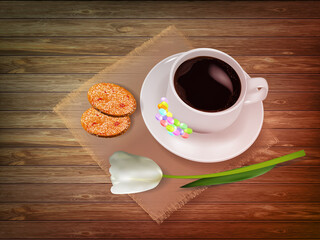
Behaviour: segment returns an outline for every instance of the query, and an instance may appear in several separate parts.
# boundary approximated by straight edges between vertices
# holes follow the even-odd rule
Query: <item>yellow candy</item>
[[[175,127],[172,125],[167,125],[166,128],[169,132],[171,132],[175,131]]]
[[[160,103],[168,108],[168,103],[164,101],[162,102]]]
[[[168,108],[164,105],[161,103],[159,104],[158,105],[159,110],[161,108],[166,110],[167,112],[168,110]]]
[[[167,112],[167,117],[172,117],[173,116],[171,112]]]

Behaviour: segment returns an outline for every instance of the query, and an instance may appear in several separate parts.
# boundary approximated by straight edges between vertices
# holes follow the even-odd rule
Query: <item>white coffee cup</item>
[[[237,61],[227,54],[218,50],[207,48],[198,48],[183,53],[176,58],[170,70],[169,77],[169,82],[166,94],[169,104],[169,109],[173,114],[173,116],[181,122],[186,123],[194,132],[207,133],[221,131],[233,124],[240,114],[244,105],[258,102],[263,100],[266,98],[268,91],[268,86],[267,81],[263,78],[248,78],[243,70]],[[230,107],[224,110],[216,112],[207,112],[198,110],[187,105],[178,95],[174,86],[174,78],[176,71],[181,64],[186,61],[201,56],[205,56],[219,59],[230,65],[235,71],[239,77],[241,84],[241,92],[237,101]]]

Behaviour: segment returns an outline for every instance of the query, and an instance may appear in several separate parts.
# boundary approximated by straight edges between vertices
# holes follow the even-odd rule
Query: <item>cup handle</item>
[[[247,94],[245,99],[244,104],[249,104],[264,100],[266,97],[268,93],[268,85],[267,81],[263,78],[259,77],[255,78],[252,78],[248,79],[247,84]]]

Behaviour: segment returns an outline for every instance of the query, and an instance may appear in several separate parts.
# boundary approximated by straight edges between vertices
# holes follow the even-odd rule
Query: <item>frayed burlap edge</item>
[[[72,125],[62,114],[63,110],[62,110],[64,106],[69,104],[73,99],[79,95],[81,91],[86,91],[87,87],[92,85],[92,83],[98,81],[101,77],[104,74],[112,72],[115,69],[125,63],[127,57],[132,56],[139,56],[141,52],[148,48],[156,41],[163,37],[170,36],[170,33],[173,32],[186,40],[186,43],[192,48],[191,44],[188,42],[186,37],[173,25],[171,25],[152,38],[148,40],[141,45],[134,49],[125,56],[116,62],[100,71],[79,87],[71,92],[64,98],[53,108],[53,112],[55,112],[61,118],[63,122],[76,139],[81,139],[81,136],[73,130]],[[106,173],[109,174],[108,167],[106,163],[100,161],[95,157],[93,152],[85,145],[81,141],[79,143],[91,156]]]
[[[165,29],[160,33],[154,37],[148,40],[138,47],[133,50],[124,57],[116,62],[100,71],[79,87],[71,92],[56,105],[52,110],[61,118],[63,122],[76,139],[82,139],[77,132],[73,130],[73,126],[63,114],[63,107],[71,103],[72,99],[78,96],[81,92],[86,90],[88,86],[91,86],[93,82],[95,82],[99,80],[103,74],[109,73],[125,62],[128,56],[139,56],[141,52],[142,52],[149,47],[156,41],[163,37],[170,36],[170,32],[173,31],[181,37],[186,40],[187,46],[188,44],[191,49],[192,47],[186,36],[176,29],[175,26],[171,25]],[[199,187],[192,192],[175,203],[170,204],[167,208],[160,213],[153,213],[150,209],[146,209],[141,203],[141,200],[138,195],[130,194],[129,195],[141,208],[145,210],[154,221],[160,224],[175,211],[179,209],[191,200],[208,188],[209,187]],[[79,143],[97,163],[103,171],[105,171],[108,176],[109,174],[109,165],[108,161],[100,161],[95,155],[93,151],[80,141]],[[248,160],[243,159],[238,163],[239,167],[244,165]],[[280,142],[275,136],[274,139],[275,143]],[[269,149],[271,145],[274,145],[274,143],[271,144],[266,148]],[[227,166],[225,170],[229,170]]]
[[[64,98],[53,108],[53,112],[54,112],[61,118],[63,122],[76,139],[82,139],[77,132],[73,130],[72,125],[68,119],[64,117],[63,113],[63,107],[71,103],[72,99],[73,99],[79,95],[81,91],[85,91],[86,87],[91,85],[92,82],[96,82],[103,74],[109,73],[125,62],[128,56],[139,56],[141,52],[142,52],[149,47],[156,41],[163,37],[170,36],[170,32],[174,31],[174,33],[185,39],[187,44],[191,49],[192,46],[187,39],[187,37],[180,32],[174,25],[171,25],[152,38],[148,40],[138,47],[133,50],[124,57],[116,62],[100,71],[79,87],[71,92]],[[139,198],[135,195],[130,194],[129,196],[142,208],[149,214],[151,218],[159,224],[163,222],[172,212],[177,210],[189,201],[198,195],[206,189],[206,187],[201,187],[183,199],[176,203],[169,206],[160,216],[156,217],[150,212],[143,207]],[[103,171],[105,171],[109,176],[109,166],[107,163],[107,161],[103,162],[96,158],[94,153],[84,144],[80,141],[79,143],[97,163]]]
[[[178,202],[170,204],[167,208],[160,213],[158,212],[155,214],[151,211],[144,208],[145,207],[141,204],[141,200],[138,195],[133,194],[129,194],[129,195],[141,208],[145,210],[156,223],[160,224],[174,212],[182,207],[191,200],[198,196],[200,194],[204,191],[210,187],[204,186],[202,187],[198,187],[192,192],[188,195],[179,200]],[[278,143],[279,143],[279,139],[275,136],[273,136],[273,140],[272,143],[267,144],[267,146],[265,150],[269,150],[272,146]],[[242,160],[238,162],[237,167],[241,167],[245,165],[249,160],[247,159],[242,159]],[[256,157],[256,155],[259,155],[259,151],[254,153],[250,153],[254,156],[251,157]],[[224,170],[228,170],[230,169],[227,164]]]
[[[140,207],[146,211],[149,215],[156,223],[160,224],[174,212],[182,207],[191,200],[196,197],[209,187],[199,187],[188,195],[179,200],[178,202],[170,204],[167,208],[160,213],[153,214],[150,210],[145,209],[143,205],[141,204],[141,200],[138,196],[133,194],[129,194],[129,195]]]

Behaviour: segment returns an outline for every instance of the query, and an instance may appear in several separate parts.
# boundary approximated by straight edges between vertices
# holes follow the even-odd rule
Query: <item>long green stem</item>
[[[296,152],[277,158],[260,163],[255,164],[235,169],[222,172],[200,175],[179,176],[173,175],[163,175],[164,178],[176,178],[191,179],[198,178],[196,179],[203,178],[207,178],[223,176],[250,171],[274,165],[288,161],[301,157],[305,156],[305,154],[304,149],[300,151]]]

